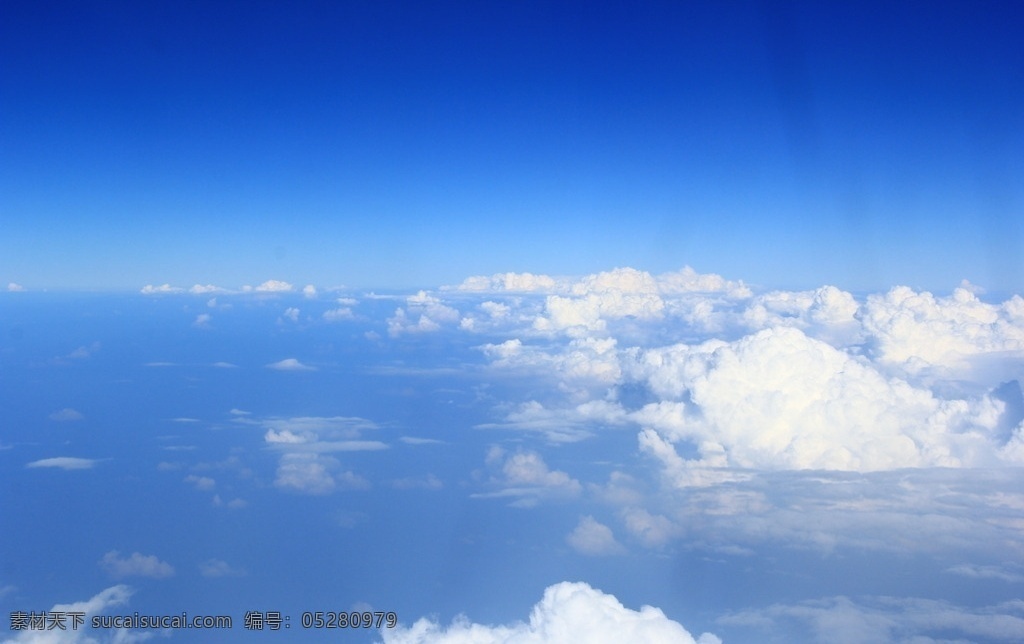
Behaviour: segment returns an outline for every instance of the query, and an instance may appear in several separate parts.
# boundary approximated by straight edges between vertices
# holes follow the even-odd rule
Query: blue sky
[[[30,287],[108,289],[163,282],[238,285],[274,278],[357,287],[425,287],[506,270],[575,275],[626,265],[662,272],[688,265],[774,287],[810,287],[828,282],[856,290],[897,284],[948,290],[964,278],[1002,292],[1019,289],[1024,279],[1015,256],[1021,250],[1021,86],[1020,8],[1010,3],[936,3],[925,10],[913,4],[719,3],[633,5],[548,3],[206,3],[113,3],[6,3],[3,12],[2,120],[0,278]]]
[[[408,644],[847,642],[1014,642],[1024,633],[1024,264],[1024,82],[1023,9],[1011,3],[484,3],[298,2],[3,3],[0,14],[0,642],[252,641],[257,638]],[[95,615],[231,615],[232,630],[16,630],[12,611],[71,611]],[[303,629],[307,611],[395,611],[396,629]],[[243,630],[246,611],[278,611],[291,620],[288,635]]]

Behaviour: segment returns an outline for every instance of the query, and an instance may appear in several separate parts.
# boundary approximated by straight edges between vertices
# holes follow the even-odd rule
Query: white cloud
[[[665,516],[652,514],[643,508],[630,507],[622,510],[622,518],[627,531],[648,547],[659,547],[665,544],[679,533],[679,529]]]
[[[315,286],[311,284],[307,284],[309,285],[304,286],[302,290],[303,295],[307,298],[312,299],[316,298],[317,294],[317,290]]]
[[[17,283],[11,282],[7,285],[7,292],[22,292],[26,289],[21,285]]]
[[[49,415],[49,419],[51,420],[63,422],[68,421],[76,421],[81,420],[85,417],[82,413],[72,408],[65,408],[54,412]]]
[[[135,552],[126,557],[121,557],[119,551],[113,550],[106,553],[99,563],[104,570],[113,577],[118,578],[137,576],[153,578],[166,578],[174,575],[174,570],[171,565],[158,559],[155,555],[145,555]]]
[[[329,310],[324,312],[322,316],[325,321],[331,322],[335,322],[354,319],[353,311],[347,307],[341,307]]]
[[[996,579],[1010,583],[1019,583],[1024,582],[1024,576],[1019,565],[995,566],[985,566],[969,564],[962,564],[945,569],[945,572],[965,577],[976,579]]]
[[[70,644],[74,643],[93,644],[98,641],[113,642],[121,644],[145,639],[148,633],[135,633],[122,629],[113,632],[102,640],[96,640],[92,635],[95,631],[87,626],[92,616],[99,614],[111,608],[127,604],[133,593],[132,589],[125,585],[117,585],[105,589],[88,600],[65,604],[56,604],[50,609],[49,614],[62,613],[66,615],[73,613],[84,613],[84,622],[75,630],[69,617],[66,623],[66,630],[25,630],[10,638],[3,640],[4,644]]]
[[[967,358],[991,352],[1024,352],[1024,299],[1017,295],[999,305],[984,303],[966,288],[957,288],[950,297],[936,297],[928,292],[916,292],[906,287],[896,287],[884,295],[870,295],[862,308],[861,317],[865,330],[869,335],[873,352],[882,361],[898,365],[913,373],[931,365],[963,369]]]
[[[198,295],[216,293],[226,293],[227,290],[211,284],[204,285],[196,284],[189,288],[189,293]]]
[[[338,489],[366,489],[370,482],[350,471],[342,471],[339,460],[326,455],[330,453],[387,450],[389,445],[380,441],[359,439],[362,433],[376,429],[377,425],[371,421],[357,417],[321,417],[257,418],[236,414],[233,422],[265,428],[264,439],[268,446],[281,453],[275,483],[278,487],[311,494],[326,494]]]
[[[593,436],[595,430],[609,426],[626,423],[628,419],[627,414],[615,403],[602,400],[590,400],[574,407],[558,409],[548,409],[535,400],[523,403],[507,413],[503,421],[499,423],[486,423],[475,426],[481,429],[509,429],[542,433],[550,442],[563,443],[576,442]]]
[[[673,543],[725,552],[775,547],[809,549],[825,554],[837,551],[884,552],[897,554],[952,553],[959,559],[1018,561],[1024,549],[1024,521],[1019,520],[1024,503],[1019,494],[1024,478],[1024,468],[980,470],[931,468],[863,473],[804,471],[749,472],[728,482],[683,489],[667,488],[659,494],[622,502],[620,514],[629,533],[648,546]],[[1003,565],[1002,571],[1011,574],[1020,569]]]
[[[513,292],[551,292],[559,290],[559,281],[547,275],[536,275],[529,273],[510,273],[496,274],[490,277],[482,276],[476,276],[468,278],[456,288],[461,291],[476,292],[508,291]]]
[[[290,453],[282,456],[277,470],[275,486],[311,494],[325,494],[333,491],[336,487],[336,482],[330,472],[331,469],[337,467],[338,463],[335,459],[309,453]]]
[[[445,442],[438,439],[407,436],[403,436],[398,439],[404,443],[412,445],[444,444]]]
[[[264,293],[271,293],[290,292],[294,290],[294,286],[288,282],[277,280],[268,280],[254,288],[253,291]]]
[[[575,529],[566,537],[566,541],[573,549],[582,554],[592,556],[599,556],[616,555],[625,553],[625,549],[615,538],[610,528],[588,515],[581,518]]]
[[[438,331],[442,324],[453,324],[459,321],[460,317],[459,311],[445,304],[437,297],[421,290],[416,294],[406,298],[406,308],[398,308],[393,316],[387,319],[388,333],[393,337],[406,333],[421,333]]]
[[[658,276],[657,280],[659,291],[665,295],[691,293],[724,293],[733,298],[745,298],[751,295],[750,289],[741,281],[730,281],[716,274],[699,274],[692,267],[686,266],[679,271],[667,273]]]
[[[147,285],[142,288],[140,292],[147,295],[154,294],[162,294],[179,293],[184,292],[184,289],[179,287],[174,287],[166,283],[159,286]]]
[[[293,322],[298,322],[300,311],[297,307],[288,307],[281,316]]]
[[[192,325],[194,327],[204,329],[209,328],[212,317],[209,313],[198,314]]]
[[[988,397],[971,400],[945,400],[896,378],[887,378],[866,363],[792,328],[771,328],[731,343],[714,340],[695,346],[681,345],[632,353],[635,359],[626,371],[648,385],[661,400],[633,413],[633,418],[673,443],[684,441],[697,447],[703,465],[767,468],[870,470],[928,466],[960,467],[996,464],[1013,455],[1003,451],[993,435],[1002,411],[1001,403]],[[655,445],[648,433],[643,439],[646,450],[657,449],[665,461],[665,445]]]
[[[315,367],[308,366],[302,363],[298,359],[292,358],[288,358],[277,362],[266,365],[269,368],[284,371],[310,371],[315,370]]]
[[[25,467],[32,468],[58,468],[68,470],[90,469],[98,462],[97,460],[74,457],[53,457],[39,460],[28,463]]]
[[[579,495],[582,490],[581,484],[564,472],[550,469],[539,454],[533,451],[518,451],[509,455],[502,448],[495,446],[488,451],[486,459],[487,465],[495,471],[490,480],[491,486],[501,488],[497,492],[473,494],[473,498],[510,498],[515,499],[511,505],[515,507],[533,507],[542,499],[571,498]]]
[[[582,642],[590,644],[621,644],[625,642],[642,642],[646,644],[722,644],[716,636],[705,633],[695,640],[679,623],[671,620],[658,608],[644,606],[638,611],[626,608],[613,596],[595,589],[584,583],[561,582],[546,589],[543,598],[533,608],[528,623],[519,622],[506,626],[490,626],[472,623],[462,615],[446,628],[423,617],[411,626],[382,631],[384,644],[574,644]]]

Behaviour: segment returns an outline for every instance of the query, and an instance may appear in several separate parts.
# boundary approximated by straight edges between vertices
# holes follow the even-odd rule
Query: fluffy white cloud
[[[406,298],[406,308],[398,308],[392,317],[387,320],[389,336],[395,337],[404,333],[419,333],[438,331],[442,324],[451,324],[459,321],[460,317],[458,310],[445,304],[437,297],[421,290],[416,294]]]
[[[312,299],[316,298],[317,294],[317,290],[315,286],[311,284],[307,284],[302,290],[303,295],[307,298]]]
[[[204,329],[209,328],[212,317],[209,313],[203,313],[202,314],[198,314],[192,325],[193,327]]]
[[[119,551],[113,550],[106,553],[99,563],[106,572],[116,578],[135,576],[154,578],[164,578],[174,575],[174,570],[171,565],[158,559],[155,555],[145,555],[135,552],[126,557],[121,557]]]
[[[7,286],[7,292],[22,292],[26,289],[21,285],[14,282],[10,282]]]
[[[461,291],[476,292],[492,292],[497,291],[520,292],[552,292],[560,290],[560,282],[554,278],[546,275],[536,275],[529,273],[515,273],[509,272],[494,275],[490,277],[476,276],[468,278],[456,288]]]
[[[999,305],[982,302],[968,289],[958,287],[950,297],[937,297],[927,292],[916,292],[907,287],[896,287],[884,295],[870,295],[861,312],[862,323],[871,340],[871,348],[880,360],[900,365],[912,372],[934,365],[956,368],[963,366],[966,359],[981,354],[995,352],[1024,352],[1024,299],[1017,295]]]
[[[338,468],[338,460],[312,453],[288,453],[281,457],[274,483],[276,486],[310,494],[325,494],[333,491],[338,486],[330,470]]]
[[[599,556],[616,555],[625,553],[625,549],[615,538],[610,528],[588,515],[581,518],[575,529],[566,537],[566,541],[573,549],[582,554],[592,556]]]
[[[92,616],[102,613],[108,609],[127,604],[133,592],[129,586],[119,584],[105,589],[88,600],[65,604],[56,604],[49,610],[51,614],[62,613],[66,615],[73,613],[84,613],[84,624],[75,630],[68,618],[66,630],[28,630],[20,631],[13,637],[3,640],[3,644],[70,644],[74,643],[93,644],[99,641],[125,644],[145,639],[150,633],[135,633],[122,629],[111,632],[108,636],[98,640],[93,636],[98,632],[86,627]]]
[[[310,371],[315,370],[315,367],[308,366],[302,363],[298,359],[292,358],[288,358],[277,362],[266,365],[269,368],[284,371]]]
[[[884,377],[869,364],[793,328],[773,328],[730,343],[714,340],[696,346],[682,345],[633,353],[632,376],[646,383],[662,402],[649,404],[633,414],[634,420],[653,429],[671,443],[682,441],[695,445],[703,465],[771,468],[868,470],[929,466],[961,467],[994,464],[1015,458],[993,438],[1002,410],[1001,403],[988,397],[972,400],[945,400],[898,379]],[[646,433],[641,443],[673,469],[680,464]]]
[[[89,459],[74,457],[54,457],[52,458],[42,459],[28,463],[25,467],[32,468],[56,468],[68,470],[91,469],[98,461],[94,459]]]
[[[643,642],[647,644],[721,644],[721,639],[706,633],[695,640],[679,623],[671,620],[658,608],[643,606],[638,612],[627,608],[613,596],[595,589],[584,583],[561,582],[546,589],[543,598],[533,608],[528,623],[520,622],[506,626],[490,626],[471,623],[466,617],[458,617],[448,628],[424,618],[411,625],[381,632],[386,644],[576,644],[580,642],[591,644],[620,644],[624,642]]]
[[[518,451],[509,455],[502,448],[495,446],[488,451],[486,463],[495,472],[489,480],[490,486],[499,488],[497,492],[473,494],[473,498],[511,498],[513,507],[527,508],[535,506],[541,499],[564,499],[578,496],[582,490],[581,483],[564,472],[550,469],[539,454],[533,451]]]
[[[750,289],[741,281],[730,281],[716,274],[699,274],[692,267],[686,266],[678,271],[659,275],[657,279],[659,291],[665,295],[688,293],[723,293],[733,298],[745,298],[751,295]]]
[[[287,282],[278,280],[268,280],[254,288],[253,291],[264,293],[270,293],[289,292],[293,291],[295,287],[291,284]]]

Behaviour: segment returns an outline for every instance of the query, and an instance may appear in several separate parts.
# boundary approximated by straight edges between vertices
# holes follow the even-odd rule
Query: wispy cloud
[[[39,460],[28,463],[25,467],[32,468],[55,468],[67,470],[72,470],[91,469],[99,460],[74,457],[54,457]]]
[[[316,370],[316,368],[302,363],[296,358],[287,358],[276,362],[265,365],[269,368],[282,371],[311,371]]]
[[[51,413],[48,418],[51,420],[61,422],[76,421],[81,420],[85,417],[82,413],[72,408],[65,408]]]

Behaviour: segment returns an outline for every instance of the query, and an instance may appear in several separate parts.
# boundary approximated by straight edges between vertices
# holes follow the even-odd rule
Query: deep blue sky
[[[9,2],[0,9],[0,280],[35,288],[137,288],[146,283],[214,283],[231,287],[272,278],[327,286],[404,287],[458,282],[468,275],[509,270],[576,275],[628,264],[654,273],[690,266],[767,286],[808,287],[830,282],[849,289],[882,289],[896,283],[946,291],[964,278],[999,291],[1024,289],[1024,180],[1024,8],[1018,3],[645,3],[166,2]]]

